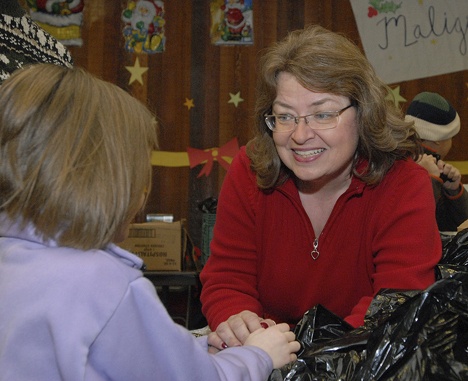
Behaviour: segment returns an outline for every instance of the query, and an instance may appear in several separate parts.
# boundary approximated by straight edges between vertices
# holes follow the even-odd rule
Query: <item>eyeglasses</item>
[[[349,108],[356,104],[352,103],[339,111],[323,111],[303,116],[296,116],[289,114],[265,115],[265,121],[269,129],[274,132],[288,132],[294,130],[299,123],[300,119],[304,119],[307,125],[314,130],[322,130],[335,128],[338,124],[338,119],[341,114]]]

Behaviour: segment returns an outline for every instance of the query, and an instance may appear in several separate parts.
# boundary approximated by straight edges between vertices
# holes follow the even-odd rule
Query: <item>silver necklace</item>
[[[310,254],[313,260],[317,260],[320,255],[320,254],[318,250],[318,238],[315,238],[314,242],[313,243],[313,249]]]

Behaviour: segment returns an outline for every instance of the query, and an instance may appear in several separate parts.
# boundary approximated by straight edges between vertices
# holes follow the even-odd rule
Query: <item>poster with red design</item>
[[[71,45],[82,46],[81,27],[83,19],[84,0],[27,0],[27,4],[31,18],[39,26],[65,45]]]
[[[368,0],[350,0],[365,53],[381,78],[388,84],[428,77],[460,71],[468,69],[468,41],[467,37],[468,25],[468,0]]]
[[[252,45],[254,41],[253,38],[253,0],[212,0],[210,4],[211,20],[210,36],[213,44],[218,45]]]

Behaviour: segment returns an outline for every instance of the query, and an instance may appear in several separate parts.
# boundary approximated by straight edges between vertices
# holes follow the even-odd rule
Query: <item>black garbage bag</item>
[[[468,229],[463,229],[454,236],[452,236],[449,240],[443,241],[443,246],[442,257],[436,269],[436,275],[437,279],[445,278],[459,272],[468,272]]]
[[[295,328],[296,339],[302,344],[297,361],[273,372],[270,376],[270,381],[289,380],[299,381],[306,380],[338,380],[343,375],[353,374],[356,365],[360,360],[360,354],[366,343],[367,339],[355,334],[353,327],[321,305],[317,305],[304,314],[302,319]]]
[[[463,229],[455,235],[450,238],[443,243],[443,254],[440,263],[445,264],[453,264],[465,266],[468,266],[468,229]]]
[[[374,329],[368,339],[366,350],[366,359],[357,365],[355,375],[349,380],[405,380],[409,381],[426,380],[468,380],[468,273],[459,273],[439,281],[424,291],[411,298],[396,309],[385,322]]]
[[[443,246],[443,257],[437,269],[437,281],[424,291],[414,290],[381,290],[373,300],[366,314],[364,326],[354,330],[343,320],[321,306],[316,306],[308,311],[296,327],[295,331],[297,339],[301,342],[302,348],[298,355],[298,360],[272,372],[268,381],[339,381],[397,380],[402,381],[435,380],[468,380],[468,265],[468,229],[459,233]]]
[[[355,329],[343,320],[319,304],[306,312],[294,330],[297,340],[302,344],[297,361],[273,372],[270,376],[269,381],[305,381],[318,380],[323,381],[346,380],[352,380],[356,372],[358,365],[366,359],[366,349],[369,337],[374,329],[388,319],[398,307],[421,291],[405,291],[381,290],[373,300],[367,312],[364,327]]]

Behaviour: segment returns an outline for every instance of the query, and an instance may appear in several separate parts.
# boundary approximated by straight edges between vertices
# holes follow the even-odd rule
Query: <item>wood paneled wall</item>
[[[143,76],[144,84],[135,82],[129,85],[130,74],[124,66],[132,66],[137,55],[125,52],[122,31],[121,13],[128,3],[124,0],[87,0],[85,4],[83,34],[83,46],[70,48],[75,64],[125,89],[144,102],[157,114],[160,126],[160,150],[186,153],[187,147],[204,149],[221,146],[236,136],[240,145],[245,145],[251,134],[257,59],[262,49],[291,31],[312,23],[316,23],[335,31],[344,33],[362,47],[350,3],[343,0],[254,0],[254,46],[216,46],[211,43],[209,35],[210,21],[210,0],[166,0],[166,52],[150,55],[138,54],[141,65],[150,68]],[[195,244],[200,245],[202,213],[197,209],[199,203],[209,197],[217,197],[226,171],[215,162],[210,176],[197,177],[202,167],[154,167],[153,189],[145,211],[139,216],[141,220],[146,213],[173,213],[176,219],[186,219],[189,232]],[[468,70],[450,74],[396,84],[400,86],[400,93],[409,101],[420,91],[434,91],[444,95],[459,112],[462,122],[462,131],[455,137],[453,147],[447,160],[468,160],[467,100],[468,96]],[[243,100],[236,108],[229,100],[229,93],[240,92]],[[195,106],[189,110],[184,104],[186,98],[193,98]]]

